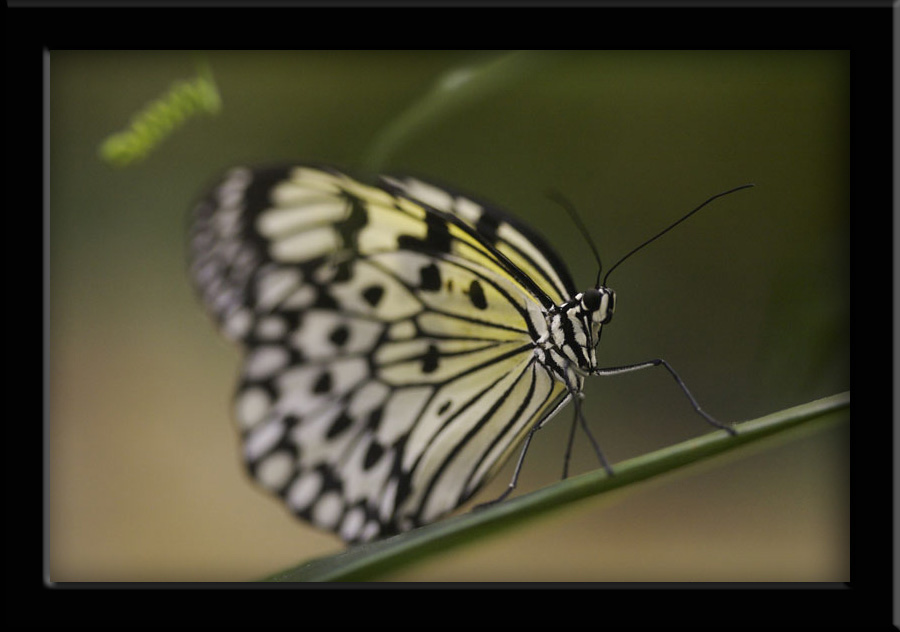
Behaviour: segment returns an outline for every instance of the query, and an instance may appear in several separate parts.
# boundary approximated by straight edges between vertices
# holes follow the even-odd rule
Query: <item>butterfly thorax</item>
[[[599,342],[602,326],[611,321],[615,306],[615,293],[611,289],[601,286],[575,295],[571,300],[551,308],[546,312],[548,332],[537,341],[537,347],[544,363],[553,369],[563,382],[571,382],[571,376],[567,376],[570,370],[581,376],[592,374],[597,368],[596,347]]]

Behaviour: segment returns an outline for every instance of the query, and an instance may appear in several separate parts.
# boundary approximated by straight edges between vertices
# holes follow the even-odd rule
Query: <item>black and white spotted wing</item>
[[[543,424],[582,386],[583,376],[595,365],[594,350],[600,327],[612,314],[612,291],[576,293],[569,274],[551,249],[531,230],[493,208],[412,178],[383,178],[375,185],[363,184],[334,169],[312,167],[231,170],[194,211],[190,240],[191,272],[197,291],[225,336],[244,345],[245,353],[234,403],[247,468],[260,485],[279,496],[293,513],[352,542],[373,539],[434,521],[469,499],[508,457],[535,424]]]

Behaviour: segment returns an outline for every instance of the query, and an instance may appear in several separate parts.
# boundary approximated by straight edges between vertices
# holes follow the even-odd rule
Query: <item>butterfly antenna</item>
[[[712,196],[663,230],[633,249],[617,261],[607,272],[603,280],[603,285],[606,286],[607,280],[614,269],[634,254],[665,234],[706,206],[716,199],[744,189],[750,188],[756,186],[753,184],[745,184]]]
[[[551,190],[546,194],[550,199],[560,205],[568,213],[570,217],[575,223],[592,250],[598,265],[597,279],[595,286],[599,287],[602,270],[602,264],[598,249],[589,232],[586,226],[578,214],[573,204],[559,192],[555,190]]]

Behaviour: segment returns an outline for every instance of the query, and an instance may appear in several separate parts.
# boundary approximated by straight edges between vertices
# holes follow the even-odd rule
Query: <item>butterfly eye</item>
[[[584,292],[582,298],[582,304],[585,309],[593,312],[600,308],[601,302],[601,292],[597,289],[591,288]]]

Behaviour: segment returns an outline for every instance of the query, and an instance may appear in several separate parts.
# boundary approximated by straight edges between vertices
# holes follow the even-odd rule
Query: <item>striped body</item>
[[[577,294],[566,268],[543,239],[502,211],[415,179],[383,177],[375,186],[363,184],[333,169],[314,167],[283,167],[261,170],[233,169],[195,209],[190,238],[191,274],[198,294],[226,337],[242,344],[246,351],[233,405],[249,473],[299,516],[352,542],[369,540],[430,523],[464,503],[494,474],[533,427],[546,423],[582,386],[584,377],[597,369],[595,346],[614,309],[613,291],[599,286]]]

